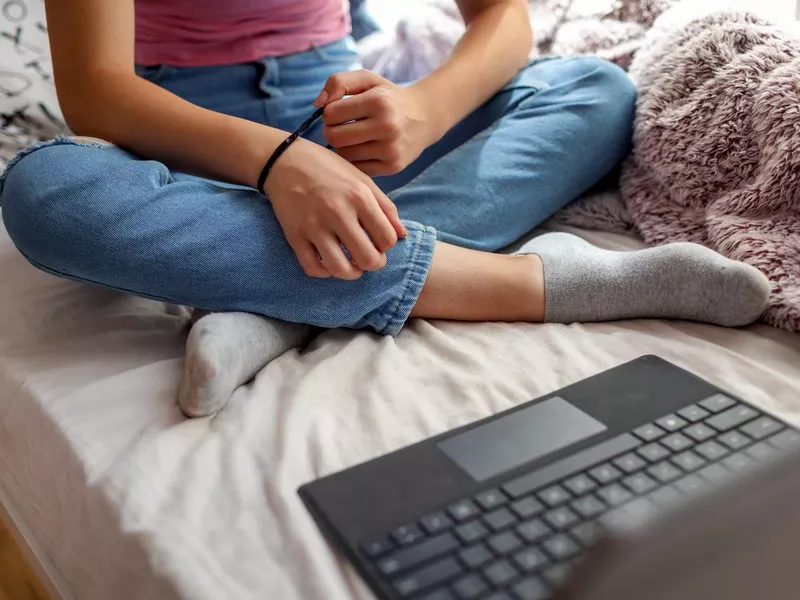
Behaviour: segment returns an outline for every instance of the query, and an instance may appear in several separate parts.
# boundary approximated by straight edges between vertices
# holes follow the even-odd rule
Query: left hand
[[[323,117],[325,124],[323,134],[329,144],[337,149],[337,154],[368,175],[373,176],[391,175],[400,172],[418,157],[424,149],[436,140],[434,120],[424,99],[413,86],[405,87],[399,86],[367,70],[333,74],[314,103],[316,107],[326,106]]]

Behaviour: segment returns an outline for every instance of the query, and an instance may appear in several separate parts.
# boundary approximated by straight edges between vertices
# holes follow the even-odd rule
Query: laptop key
[[[572,502],[570,506],[573,510],[584,518],[590,519],[604,512],[606,509],[605,505],[594,495],[587,495]]]
[[[425,516],[420,519],[420,525],[429,535],[433,535],[439,533],[452,527],[453,523],[451,519],[447,517],[443,511],[438,511]]]
[[[603,525],[610,531],[628,531],[640,527],[650,521],[658,512],[656,505],[645,498],[638,498],[604,515],[600,520]]]
[[[683,498],[683,494],[677,488],[672,485],[667,485],[648,495],[647,498],[661,507],[668,508],[672,507],[679,503]]]
[[[497,488],[493,488],[477,494],[474,498],[475,500],[485,511],[490,511],[508,502],[507,496]]]
[[[777,450],[772,446],[767,443],[762,441],[755,444],[743,451],[754,460],[761,461],[769,460],[777,455]]]
[[[755,465],[754,461],[744,453],[741,452],[728,456],[720,462],[733,471],[743,471],[749,469]]]
[[[711,440],[695,447],[694,450],[705,458],[710,461],[716,461],[725,456],[729,453],[729,450],[715,441]]]
[[[745,405],[739,405],[717,414],[705,421],[706,424],[720,432],[726,432],[747,422],[760,415],[755,409]]]
[[[501,591],[490,595],[490,596],[484,598],[484,600],[513,600],[511,596],[509,596],[507,592]]]
[[[686,451],[672,457],[671,462],[687,472],[691,472],[703,467],[706,463],[705,459],[704,459],[697,454],[691,451]]]
[[[757,440],[760,440],[773,434],[783,429],[784,427],[781,423],[769,417],[764,416],[740,428],[742,432]]]
[[[471,600],[477,598],[489,589],[484,581],[478,574],[470,574],[457,581],[452,585],[452,589],[455,593],[456,597],[462,600]]]
[[[512,588],[514,595],[517,600],[544,600],[549,597],[549,592],[539,577],[529,577],[514,585]]]
[[[546,581],[553,587],[560,587],[565,581],[570,572],[570,568],[569,563],[561,563],[545,570],[543,574]]]
[[[638,495],[642,495],[652,490],[658,486],[657,482],[652,479],[645,472],[635,473],[635,474],[623,479],[622,484],[634,493]]]
[[[519,525],[516,529],[516,533],[528,543],[535,543],[549,535],[552,531],[540,518],[535,518]]]
[[[546,505],[551,508],[564,503],[571,498],[571,494],[560,485],[555,485],[541,491],[537,494],[538,498]]]
[[[633,473],[646,466],[646,462],[641,458],[635,454],[631,453],[628,453],[612,461],[614,465],[627,474]]]
[[[544,506],[537,500],[533,497],[529,496],[512,503],[510,506],[511,510],[521,519],[527,519],[539,514],[544,511]]]
[[[564,534],[559,534],[542,543],[542,547],[554,560],[559,561],[565,560],[577,554],[580,550],[577,544],[568,536]]]
[[[483,521],[492,531],[497,532],[509,527],[517,522],[517,518],[506,508],[501,508],[485,515],[484,514]]]
[[[565,529],[578,522],[579,518],[567,507],[561,507],[550,511],[543,516],[546,522],[556,529]]]
[[[597,484],[591,479],[584,474],[580,474],[565,481],[563,485],[575,495],[581,495],[587,492],[589,492],[597,488]]]
[[[696,423],[684,429],[683,433],[697,442],[703,442],[712,438],[717,435],[717,432],[703,423]]]
[[[439,589],[420,598],[420,600],[456,600],[455,596],[447,589]]]
[[[635,435],[645,442],[651,442],[665,435],[665,431],[653,423],[649,423],[641,426],[633,430],[633,434]]]
[[[666,461],[663,461],[648,468],[647,473],[663,483],[667,483],[679,478],[683,473],[673,465]]]
[[[378,568],[384,575],[391,576],[414,567],[433,558],[446,554],[460,547],[459,543],[451,533],[445,533],[435,537],[429,538],[414,546],[402,549],[384,558],[378,562]]]
[[[521,539],[512,532],[506,532],[494,536],[487,541],[489,547],[499,556],[505,556],[511,554],[522,545]]]
[[[426,535],[414,524],[407,524],[409,525],[404,525],[397,528],[392,532],[391,536],[400,546],[408,546],[422,539]]]
[[[656,424],[668,432],[674,432],[688,425],[688,422],[675,414],[670,414],[657,420]]]
[[[484,544],[477,544],[461,551],[458,556],[467,568],[474,569],[488,562],[493,559],[493,555]]]
[[[409,575],[407,575],[395,581],[394,586],[397,592],[402,596],[409,596],[437,585],[445,582],[457,576],[463,572],[463,568],[452,558],[446,558],[421,569]]]
[[[471,522],[460,525],[455,528],[455,535],[465,544],[470,544],[486,537],[489,533],[488,530],[480,521],[476,520]]]
[[[633,497],[631,493],[616,483],[602,488],[596,493],[609,505],[616,506],[628,501]]]
[[[782,450],[791,450],[800,447],[800,432],[793,430],[786,430],[769,438],[767,441],[774,446]]]
[[[594,522],[586,522],[570,530],[571,535],[585,546],[589,546],[595,543],[603,533],[602,528]]]
[[[488,566],[483,569],[483,577],[496,587],[500,587],[516,578],[519,574],[518,570],[507,560],[500,560]]]
[[[387,535],[383,536],[383,537],[372,540],[361,545],[362,549],[367,556],[374,559],[386,554],[396,548]]]
[[[541,568],[549,563],[550,561],[541,551],[536,548],[529,548],[514,555],[513,560],[517,567],[524,572],[530,572]]]
[[[707,466],[697,472],[697,475],[711,483],[719,483],[731,478],[731,472],[722,465],[718,463],[714,463]]]
[[[687,449],[695,444],[691,439],[685,436],[681,433],[673,433],[660,440],[660,443],[669,449],[673,452],[680,452]]]
[[[703,419],[710,415],[709,411],[695,404],[692,404],[678,411],[677,414],[688,421],[694,423]]]
[[[609,463],[605,463],[594,468],[589,471],[589,475],[597,482],[602,485],[613,482],[620,478],[622,474],[619,470]]]
[[[651,463],[657,462],[669,456],[670,452],[658,443],[651,443],[638,449],[637,453]]]
[[[675,482],[675,486],[687,495],[695,495],[706,489],[707,483],[702,479],[696,475],[689,475]]]
[[[457,522],[463,522],[470,519],[479,513],[478,507],[471,500],[462,500],[450,506],[447,511],[452,518]]]
[[[737,404],[734,400],[722,394],[716,394],[700,402],[699,405],[712,413],[716,413],[726,409]]]
[[[737,450],[752,443],[748,437],[737,431],[732,431],[730,432],[718,437],[717,440],[732,450]]]

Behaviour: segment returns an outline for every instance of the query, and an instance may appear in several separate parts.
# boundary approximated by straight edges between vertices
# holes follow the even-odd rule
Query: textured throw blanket
[[[694,19],[671,11],[664,15],[647,35],[629,70],[640,93],[634,137],[634,150],[623,166],[620,185],[624,205],[611,194],[588,196],[555,216],[557,221],[622,232],[635,227],[649,245],[681,240],[702,243],[725,255],[757,267],[772,280],[771,306],[763,318],[769,324],[793,331],[800,329],[800,38],[749,13],[717,13]]]

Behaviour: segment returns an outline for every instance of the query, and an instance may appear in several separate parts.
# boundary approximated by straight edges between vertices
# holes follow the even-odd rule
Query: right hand
[[[297,139],[284,153],[276,163],[268,177],[263,191],[269,198],[287,241],[294,251],[305,273],[313,277],[334,277],[350,280],[359,278],[366,271],[377,271],[386,265],[386,251],[395,245],[398,239],[407,237],[407,231],[400,221],[396,207],[380,190],[371,179],[348,162],[329,150],[303,139]],[[342,248],[342,244],[352,257],[349,261]]]

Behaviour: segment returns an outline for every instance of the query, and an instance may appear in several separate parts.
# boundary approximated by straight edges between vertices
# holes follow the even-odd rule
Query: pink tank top
[[[247,62],[266,56],[276,56],[305,51],[340,39],[349,33],[350,25],[347,0],[135,0],[136,31],[135,60],[140,65],[168,64],[178,66],[203,66]]]

